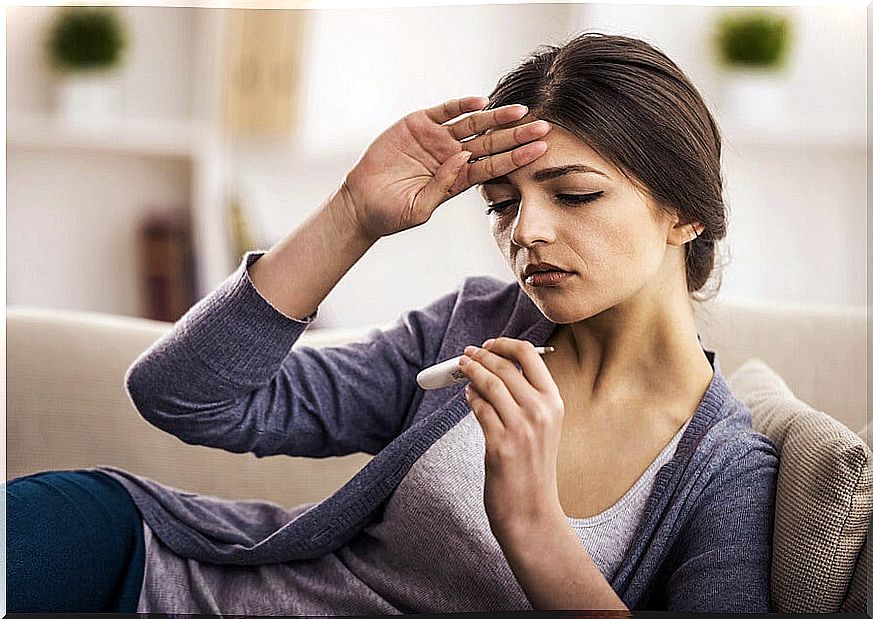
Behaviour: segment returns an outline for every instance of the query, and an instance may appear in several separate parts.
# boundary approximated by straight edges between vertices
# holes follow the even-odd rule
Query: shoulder
[[[493,305],[498,306],[514,302],[522,292],[517,282],[504,280],[489,275],[464,276],[459,283],[433,301],[430,305],[442,305],[451,301],[455,312],[460,306],[479,305]]]
[[[465,340],[478,337],[479,331],[491,333],[495,324],[504,325],[508,323],[518,304],[519,296],[524,294],[516,283],[504,281],[496,277],[485,275],[477,275],[465,277],[449,291],[430,301],[427,305],[406,311],[398,321],[403,331],[412,326],[417,326],[428,334],[440,334],[441,338],[458,336]]]
[[[728,410],[708,431],[699,445],[698,462],[706,473],[701,480],[705,482],[700,497],[724,501],[726,496],[745,497],[754,493],[760,498],[774,495],[779,459],[778,449],[771,439],[752,428],[751,410],[730,393],[724,405]]]
[[[677,451],[679,476],[676,482],[680,489],[682,512],[706,510],[714,506],[717,512],[724,514],[734,500],[745,501],[751,495],[768,500],[774,494],[779,455],[777,448],[771,439],[753,428],[751,411],[732,391],[719,367],[710,388],[688,431],[689,437],[681,442]]]
[[[751,410],[730,391],[724,405],[726,409],[726,413],[710,430],[713,440],[724,447],[724,457],[731,462],[749,461],[754,462],[770,462],[775,464],[778,459],[778,450],[775,444],[769,437],[753,429],[752,416]]]
[[[464,277],[461,282],[458,291],[470,300],[480,301],[493,300],[503,298],[514,298],[521,292],[517,282],[513,281],[507,281],[491,275],[474,275]]]
[[[516,281],[506,281],[490,275],[475,275],[464,277],[456,291],[456,297],[455,312],[468,317],[473,316],[481,318],[486,318],[490,321],[497,320],[507,320],[519,301],[519,297],[524,294]]]
[[[437,315],[444,319],[449,319],[460,313],[468,313],[472,311],[483,311],[487,308],[496,308],[514,305],[521,289],[516,283],[505,281],[493,276],[485,275],[466,276],[457,284],[425,305],[407,311],[407,313],[416,314],[424,313],[432,315]]]
[[[759,558],[763,562],[770,542],[775,504],[778,467],[778,451],[770,439],[752,429],[750,411],[740,401],[729,397],[725,405],[731,409],[713,425],[700,440],[684,474],[685,481],[684,498],[677,507],[677,517],[681,522],[677,542],[672,551],[682,561],[690,554],[710,552],[727,552],[729,547],[744,554],[750,561],[753,554],[762,553]]]

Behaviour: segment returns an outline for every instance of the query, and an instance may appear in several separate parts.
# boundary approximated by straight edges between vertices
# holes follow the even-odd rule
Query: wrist
[[[526,517],[516,517],[497,525],[492,522],[492,528],[496,538],[503,544],[514,546],[518,545],[522,547],[527,546],[533,540],[541,540],[547,538],[558,528],[568,523],[559,502],[556,509],[553,507],[545,508],[537,514]]]
[[[344,178],[342,183],[327,202],[326,207],[337,229],[350,236],[360,244],[369,247],[379,239],[379,235],[370,233],[358,217],[358,206],[350,189]]]

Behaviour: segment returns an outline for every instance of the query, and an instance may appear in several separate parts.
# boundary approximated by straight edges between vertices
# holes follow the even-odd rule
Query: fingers
[[[471,408],[481,427],[486,437],[486,448],[489,443],[500,442],[505,429],[499,415],[496,410],[475,388],[472,383],[468,383],[465,387],[465,394]]]
[[[498,127],[516,122],[523,118],[528,111],[525,105],[514,104],[474,113],[464,119],[442,126],[456,141],[471,136],[477,136],[459,144],[462,150],[471,153],[467,160],[457,159],[461,153],[456,153],[444,161],[426,187],[416,196],[413,206],[433,210],[443,201],[489,179],[505,175],[535,160],[547,150],[547,143],[537,139],[549,131],[552,126],[545,121],[536,121],[510,128],[496,129]],[[431,122],[443,123],[462,114],[481,109],[489,100],[485,97],[465,97],[444,102],[422,111]]]
[[[448,131],[455,139],[459,140],[482,133],[489,129],[514,122],[524,117],[528,110],[527,106],[516,104],[512,104],[490,110],[478,112],[447,126]]]
[[[464,349],[464,353],[471,361],[463,365],[464,373],[472,382],[474,387],[488,399],[497,405],[498,410],[514,410],[502,405],[504,403],[522,407],[529,406],[532,402],[531,389],[521,372],[512,361],[497,355],[483,348],[478,349],[469,357],[472,345]],[[508,425],[504,420],[504,425]]]
[[[471,154],[467,151],[460,151],[442,163],[435,173],[433,177],[416,196],[413,202],[413,210],[424,209],[429,213],[446,200],[460,192],[463,185],[461,173]]]
[[[511,371],[515,373],[516,377],[508,378],[509,372],[503,367],[500,377],[491,369],[466,356],[462,358],[460,366],[466,377],[470,379],[474,389],[480,393],[496,410],[503,427],[508,427],[519,421],[520,417],[517,413],[519,409],[519,404],[508,389],[507,382],[523,379],[517,369],[512,366]],[[468,362],[462,362],[465,358]]]
[[[464,113],[477,110],[481,110],[488,102],[487,97],[475,96],[467,97],[449,100],[424,110],[427,116],[434,122],[441,124]]]
[[[471,159],[474,160],[485,156],[504,152],[543,136],[551,129],[551,125],[545,120],[539,120],[514,127],[503,129],[497,129],[462,143],[462,148],[472,153]]]
[[[483,346],[483,350],[514,360],[520,364],[522,372],[532,386],[542,393],[558,393],[556,384],[541,355],[536,352],[534,346],[531,342],[514,338],[499,337],[490,341],[487,346]]]
[[[509,393],[514,401],[522,407],[529,407],[535,404],[540,395],[536,393],[537,389],[523,373],[523,369],[516,367],[513,354],[497,353],[485,348],[466,347],[465,355],[472,354],[471,358],[491,375],[498,379],[495,383],[500,382]],[[490,376],[482,376],[483,393],[487,396],[491,393],[486,383]],[[521,347],[526,347],[528,343],[513,339]],[[473,380],[472,372],[467,374]],[[537,352],[532,353],[538,357]]]
[[[535,160],[547,150],[547,143],[543,141],[534,141],[507,152],[485,157],[469,164],[466,168],[466,187],[482,183],[486,180],[508,174],[517,168],[521,167]]]

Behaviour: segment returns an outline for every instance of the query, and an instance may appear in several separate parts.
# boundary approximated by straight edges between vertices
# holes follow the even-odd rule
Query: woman
[[[59,484],[113,481],[113,494],[94,493],[96,502],[129,495],[141,517],[130,514],[113,565],[120,565],[99,595],[101,609],[254,614],[391,614],[526,609],[668,609],[678,611],[767,611],[777,453],[771,442],[751,430],[749,411],[731,394],[712,351],[704,350],[695,331],[690,296],[705,286],[714,265],[715,242],[725,234],[717,127],[695,87],[667,57],[639,39],[584,33],[562,46],[541,48],[501,80],[489,98],[465,97],[411,113],[380,134],[317,213],[268,252],[249,252],[237,272],[195,306],[130,367],[126,382],[132,400],[150,422],[190,443],[255,454],[323,457],[363,451],[376,456],[353,480],[323,502],[285,511],[276,504],[192,495],[113,467],[38,474]],[[425,308],[409,311],[389,330],[375,330],[363,342],[323,349],[291,346],[315,317],[322,299],[379,238],[424,224],[439,205],[475,185],[483,198],[494,239],[519,281],[508,283],[475,275]],[[73,561],[37,535],[26,535],[26,516],[11,528],[10,555],[42,557],[40,568],[68,574]],[[420,369],[463,353],[465,384],[424,392],[414,382]],[[8,486],[12,519],[22,513],[41,523],[47,494],[14,479]],[[37,609],[41,594],[24,592],[24,579],[11,572],[9,610]],[[83,553],[96,551],[70,531],[61,540]],[[541,357],[533,346],[553,345],[555,352]]]

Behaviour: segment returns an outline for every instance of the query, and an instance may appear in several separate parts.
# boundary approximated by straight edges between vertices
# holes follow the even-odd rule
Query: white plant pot
[[[74,124],[91,123],[114,119],[120,115],[122,90],[117,71],[95,71],[66,74],[60,79],[56,87],[57,115],[65,121]]]
[[[773,70],[752,69],[742,70],[737,69],[726,74],[723,84],[722,96],[725,113],[745,124],[756,126],[765,126],[785,118],[787,99],[784,74]]]

